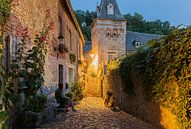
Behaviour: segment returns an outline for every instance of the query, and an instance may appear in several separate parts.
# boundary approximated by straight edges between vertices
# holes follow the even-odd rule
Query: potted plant
[[[75,63],[76,61],[76,55],[72,53],[70,53],[69,56],[71,63]]]
[[[43,110],[45,109],[45,106],[47,102],[47,97],[44,95],[41,94],[39,95],[30,96],[29,100],[27,101],[26,102],[26,110],[25,108],[26,112],[22,115],[24,116],[20,116],[24,118],[23,123],[24,123],[24,127],[28,127],[29,128],[34,127],[32,128],[39,127],[39,125],[43,122],[44,114]]]
[[[65,44],[61,43],[58,45],[58,51],[62,53],[67,52],[69,52],[69,50]]]

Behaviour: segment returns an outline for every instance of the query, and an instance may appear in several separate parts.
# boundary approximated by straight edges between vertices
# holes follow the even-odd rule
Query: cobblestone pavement
[[[65,116],[61,116],[61,119],[58,119],[57,122],[50,123],[45,125],[41,128],[39,129],[156,129],[151,125],[140,120],[122,111],[114,112],[108,108],[104,107],[103,100],[99,98],[89,97],[87,98],[86,98],[82,101],[76,106],[77,112],[69,111]]]

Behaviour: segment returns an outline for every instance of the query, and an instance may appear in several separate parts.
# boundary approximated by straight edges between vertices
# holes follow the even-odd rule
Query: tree
[[[124,15],[124,16],[127,20],[127,29],[128,31],[132,31],[146,33],[154,34],[165,35],[169,34],[173,27],[171,27],[169,22],[168,21],[162,22],[161,20],[149,21],[144,20],[144,18],[141,14],[135,13],[134,15],[128,14]]]
[[[83,33],[85,37],[85,41],[86,40],[90,41],[91,39],[91,25],[93,22],[93,21],[96,17],[96,12],[91,11],[93,12],[85,11],[87,12],[80,10],[76,10],[75,13],[81,28]],[[86,25],[83,25],[84,22]]]

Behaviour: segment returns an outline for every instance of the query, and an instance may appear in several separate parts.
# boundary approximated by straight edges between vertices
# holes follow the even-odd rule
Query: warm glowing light
[[[96,55],[92,63],[92,65],[95,67],[93,68],[98,68],[98,55]]]
[[[91,58],[95,57],[94,56],[94,54],[90,54]]]

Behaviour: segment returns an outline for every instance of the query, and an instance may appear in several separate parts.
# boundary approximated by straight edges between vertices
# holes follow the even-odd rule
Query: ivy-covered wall
[[[173,119],[174,122],[167,122],[165,126],[167,128],[174,128],[169,125],[177,121],[176,128],[186,129],[191,128],[191,29],[190,27],[186,29],[175,30],[165,37],[159,41],[150,41],[149,45],[145,48],[140,49],[138,52],[132,55],[129,55],[124,58],[119,59],[110,63],[109,68],[108,81],[111,87],[116,87],[113,89],[121,89],[121,93],[117,95],[124,97],[118,100],[124,101],[120,103],[124,103],[133,103],[139,104],[135,108],[142,109],[146,112],[149,105],[147,105],[149,103],[156,106],[155,112],[158,112],[159,122],[162,120],[164,125],[165,121],[170,121]],[[114,79],[118,76],[121,80],[121,85],[118,83],[113,83],[115,80],[110,78],[114,75]],[[164,115],[164,111],[170,111],[165,114],[172,114],[172,116],[165,118]],[[144,106],[139,107],[140,102],[147,107],[143,108]],[[145,118],[143,114],[138,114]],[[142,98],[141,100],[135,98]],[[134,104],[130,106],[136,106]]]

